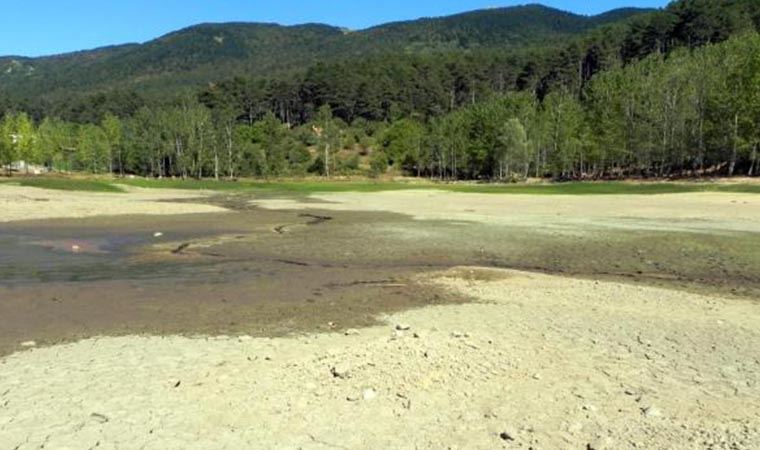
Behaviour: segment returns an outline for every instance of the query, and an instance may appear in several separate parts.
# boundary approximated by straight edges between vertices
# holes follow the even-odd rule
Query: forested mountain
[[[566,179],[757,174],[760,170],[760,11],[757,0],[677,0],[661,11],[618,10],[589,19],[538,6],[481,11],[450,17],[392,24],[355,33],[319,25],[292,27],[241,24],[203,25],[174,33],[144,45],[131,45],[28,61],[8,62],[0,81],[0,115],[0,162],[10,174],[13,162],[22,159],[57,169],[155,176],[235,178],[280,176],[400,173],[444,179],[513,180],[530,176]],[[18,92],[38,93],[24,98]]]
[[[325,25],[284,26],[252,23],[201,24],[175,32],[146,43],[118,46],[42,58],[0,57],[0,89],[31,96],[46,94],[63,94],[69,91],[91,91],[114,87],[154,92],[167,90],[174,92],[180,87],[201,85],[234,75],[243,76],[271,75],[305,68],[318,61],[392,53],[427,53],[441,51],[490,48],[513,48],[539,44],[555,43],[602,25],[623,20],[645,12],[637,9],[622,9],[594,17],[581,16],[538,5],[483,10],[440,18],[393,23],[353,32]]]

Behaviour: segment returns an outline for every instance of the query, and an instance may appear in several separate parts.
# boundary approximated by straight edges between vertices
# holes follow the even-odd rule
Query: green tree
[[[382,140],[384,149],[389,159],[390,163],[402,169],[414,172],[419,176],[421,172],[423,164],[422,144],[425,131],[421,124],[411,119],[402,119],[391,124],[385,132]]]
[[[500,154],[498,160],[498,177],[502,180],[507,176],[517,173],[522,177],[526,178],[529,172],[531,159],[529,143],[525,128],[518,118],[510,118],[504,125],[499,139],[502,145]]]
[[[324,176],[329,178],[332,170],[334,173],[335,165],[334,158],[331,158],[331,152],[337,151],[340,146],[340,136],[341,138],[340,128],[333,116],[333,112],[329,105],[323,105],[318,111],[314,119],[312,129],[318,139],[318,145],[323,156],[322,165],[323,165],[322,172]]]
[[[79,127],[77,147],[77,159],[80,167],[94,174],[101,173],[108,170],[108,146],[105,134],[99,126],[91,124],[86,124]]]
[[[123,127],[120,119],[111,113],[107,113],[104,117],[101,126],[103,131],[108,154],[109,166],[109,172],[113,172],[113,165],[114,159],[118,166],[119,176],[124,177],[124,159],[123,136]]]

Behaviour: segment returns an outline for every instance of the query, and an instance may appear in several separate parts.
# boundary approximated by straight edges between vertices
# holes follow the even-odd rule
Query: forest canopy
[[[169,177],[223,178],[353,174],[378,176],[388,172],[445,179],[516,180],[530,176],[569,179],[757,174],[760,139],[760,12],[747,0],[722,1],[681,0],[660,11],[638,14],[591,29],[563,43],[550,40],[545,44],[445,48],[422,52],[384,51],[362,56],[343,56],[270,77],[238,75],[197,88],[187,87],[165,96],[123,88],[26,100],[7,95],[0,100],[0,162],[10,174],[14,162],[21,160],[59,170]]]

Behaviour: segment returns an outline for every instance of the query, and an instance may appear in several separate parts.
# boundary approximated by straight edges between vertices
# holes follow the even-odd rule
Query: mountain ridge
[[[352,32],[336,26],[316,23],[289,25],[261,22],[245,22],[201,23],[170,32],[143,43],[128,43],[41,57],[0,56],[0,90],[12,91],[26,96],[53,95],[60,91],[96,91],[115,87],[139,90],[164,89],[174,90],[186,85],[199,86],[232,76],[256,76],[277,74],[302,69],[317,62],[331,59],[392,53],[424,53],[459,50],[524,47],[558,42],[604,25],[622,21],[654,10],[635,8],[616,9],[594,16],[584,16],[537,4],[476,10],[453,15],[387,23]]]

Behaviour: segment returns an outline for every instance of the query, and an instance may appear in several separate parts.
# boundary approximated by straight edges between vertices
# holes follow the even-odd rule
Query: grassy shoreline
[[[724,183],[716,180],[704,181],[596,181],[527,183],[509,184],[456,182],[450,183],[422,180],[405,181],[389,180],[317,180],[313,179],[264,181],[260,180],[222,181],[209,180],[151,179],[138,178],[130,179],[49,176],[45,177],[17,177],[0,179],[0,185],[6,183],[39,188],[58,190],[119,193],[124,191],[123,186],[158,189],[204,190],[226,192],[248,192],[305,194],[335,192],[372,192],[429,189],[466,193],[550,195],[649,195],[703,192],[760,193],[760,183],[741,181],[734,183]]]

